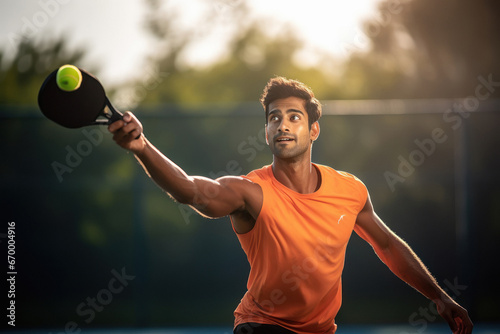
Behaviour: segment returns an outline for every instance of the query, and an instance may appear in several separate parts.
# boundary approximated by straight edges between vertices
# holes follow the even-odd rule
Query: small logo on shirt
[[[338,221],[338,224],[340,224],[340,223],[343,219],[345,216],[345,214],[344,214],[342,215],[341,215]]]

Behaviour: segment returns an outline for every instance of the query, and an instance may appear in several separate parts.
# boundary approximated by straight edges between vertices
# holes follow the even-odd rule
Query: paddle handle
[[[105,106],[102,112],[100,113],[106,118],[104,119],[98,119],[93,122],[92,125],[107,125],[111,124],[116,121],[124,119],[123,118],[123,114],[114,107],[111,103],[107,97],[105,99]]]

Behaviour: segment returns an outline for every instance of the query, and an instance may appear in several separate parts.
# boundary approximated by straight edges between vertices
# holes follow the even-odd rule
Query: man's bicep
[[[196,195],[193,202],[194,208],[206,216],[215,218],[226,216],[236,211],[242,210],[246,207],[247,187],[250,187],[249,181],[243,178],[234,176],[227,176],[215,180],[198,176],[193,178],[196,185]]]
[[[385,249],[388,247],[390,240],[394,235],[394,234],[377,215],[374,211],[369,195],[364,207],[358,215],[354,229],[357,234],[371,245],[376,251]]]

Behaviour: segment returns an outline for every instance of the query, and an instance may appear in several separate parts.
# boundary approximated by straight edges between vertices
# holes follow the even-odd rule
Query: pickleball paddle
[[[112,105],[106,95],[104,88],[97,78],[83,69],[79,69],[82,76],[82,80],[79,88],[72,91],[66,91],[59,88],[56,79],[58,68],[48,75],[41,87],[38,96],[38,103],[41,111],[47,118],[64,127],[69,128],[78,128],[93,125],[108,125],[123,118],[123,114]]]

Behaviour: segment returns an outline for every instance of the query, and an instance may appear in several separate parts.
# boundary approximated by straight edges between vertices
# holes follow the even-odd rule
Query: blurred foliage
[[[83,49],[69,50],[66,45],[66,38],[61,37],[54,40],[49,40],[35,41],[31,39],[22,39],[17,48],[17,52],[13,60],[4,66],[0,72],[0,103],[6,104],[29,105],[36,105],[38,92],[41,85],[48,74],[63,64],[74,64],[78,65],[84,55]],[[5,54],[0,49],[0,65]]]
[[[135,102],[148,106],[166,102],[194,106],[212,102],[229,103],[236,103],[244,101],[257,101],[266,82],[275,75],[281,75],[301,80],[314,88],[317,96],[325,98],[340,97],[338,90],[332,79],[320,68],[306,68],[297,64],[294,58],[303,43],[294,34],[291,28],[285,28],[275,36],[269,36],[265,30],[265,24],[257,19],[250,17],[244,2],[239,1],[237,5],[227,5],[222,9],[207,0],[207,8],[198,25],[190,29],[181,29],[175,9],[164,9],[159,5],[164,2],[157,0],[148,0],[150,12],[147,18],[146,25],[153,36],[157,38],[157,46],[155,54],[150,60],[152,72],[147,80],[155,85],[145,85],[143,81],[130,83],[125,86],[140,89],[144,91]],[[213,63],[202,67],[193,67],[184,64],[183,57],[192,45],[208,37],[221,24],[230,36],[226,54]]]
[[[365,22],[365,33],[371,43],[371,51],[365,54],[355,54],[348,62],[346,68],[347,78],[352,77],[359,82],[363,77],[361,73],[365,73],[364,84],[357,85],[362,98],[367,95],[377,98],[415,98],[462,97],[474,94],[478,76],[492,74],[498,83],[500,76],[500,46],[498,35],[500,28],[500,2],[492,0],[445,0],[441,1],[423,0],[383,0],[379,6],[379,13],[376,18]],[[500,97],[500,90],[496,90],[493,96]]]
[[[266,30],[266,22],[250,16],[245,4],[240,1],[234,6],[226,5],[223,12],[212,12],[218,7],[211,5],[200,20],[200,25],[190,30],[178,30],[175,10],[161,10],[161,0],[149,0],[151,15],[146,22],[152,34],[158,38],[158,52],[151,61],[158,74],[168,74],[167,78],[146,92],[140,102],[147,105],[165,102],[191,104],[214,102],[256,101],[269,77],[280,75],[300,80],[311,86],[319,99],[422,98],[463,97],[472,95],[477,84],[477,77],[492,74],[496,83],[500,75],[500,44],[496,35],[499,30],[500,5],[497,1],[447,0],[437,3],[431,0],[411,1],[386,0],[381,2],[378,13],[375,17],[365,22],[364,36],[354,37],[351,57],[343,63],[325,54],[316,56],[323,60],[315,67],[304,68],[296,59],[303,46],[302,41],[296,38],[293,28],[284,26],[279,34],[269,35]],[[211,32],[222,15],[229,20],[227,31],[235,30],[226,56],[203,68],[182,67],[182,57],[192,42],[199,42]],[[371,46],[369,52],[356,52],[356,39],[368,40]],[[492,95],[500,96],[498,88]]]
[[[365,22],[364,36],[354,36],[349,59],[342,62],[325,53],[316,55],[321,60],[316,67],[305,67],[297,60],[304,42],[297,38],[292,27],[284,25],[277,33],[269,34],[264,21],[251,15],[244,1],[227,1],[218,6],[207,0],[197,25],[187,27],[180,22],[179,9],[162,0],[146,0],[147,14],[144,20],[144,26],[156,40],[155,53],[150,59],[142,80],[129,82],[120,87],[106,87],[119,107],[135,107],[139,104],[148,106],[166,103],[197,105],[213,102],[226,102],[256,101],[268,79],[277,74],[300,80],[312,87],[319,99],[426,98],[463,97],[474,94],[478,76],[493,75],[493,81],[498,82],[500,75],[500,44],[496,35],[500,28],[500,6],[498,2],[487,0],[445,0],[438,3],[430,0],[406,1],[385,0],[380,3],[378,15]],[[62,63],[80,63],[84,54],[83,49],[69,51],[65,46],[65,37],[59,39],[38,41],[23,40],[19,46],[15,60],[3,68],[0,75],[0,102],[34,104],[37,89],[47,74]],[[187,66],[183,59],[193,46],[214,34],[220,33],[221,28],[228,43],[228,48],[224,55],[213,63],[200,67]],[[357,51],[356,44],[360,39],[372,45],[368,52]],[[99,74],[97,69],[87,69],[94,73]],[[492,95],[500,96],[498,88]]]

